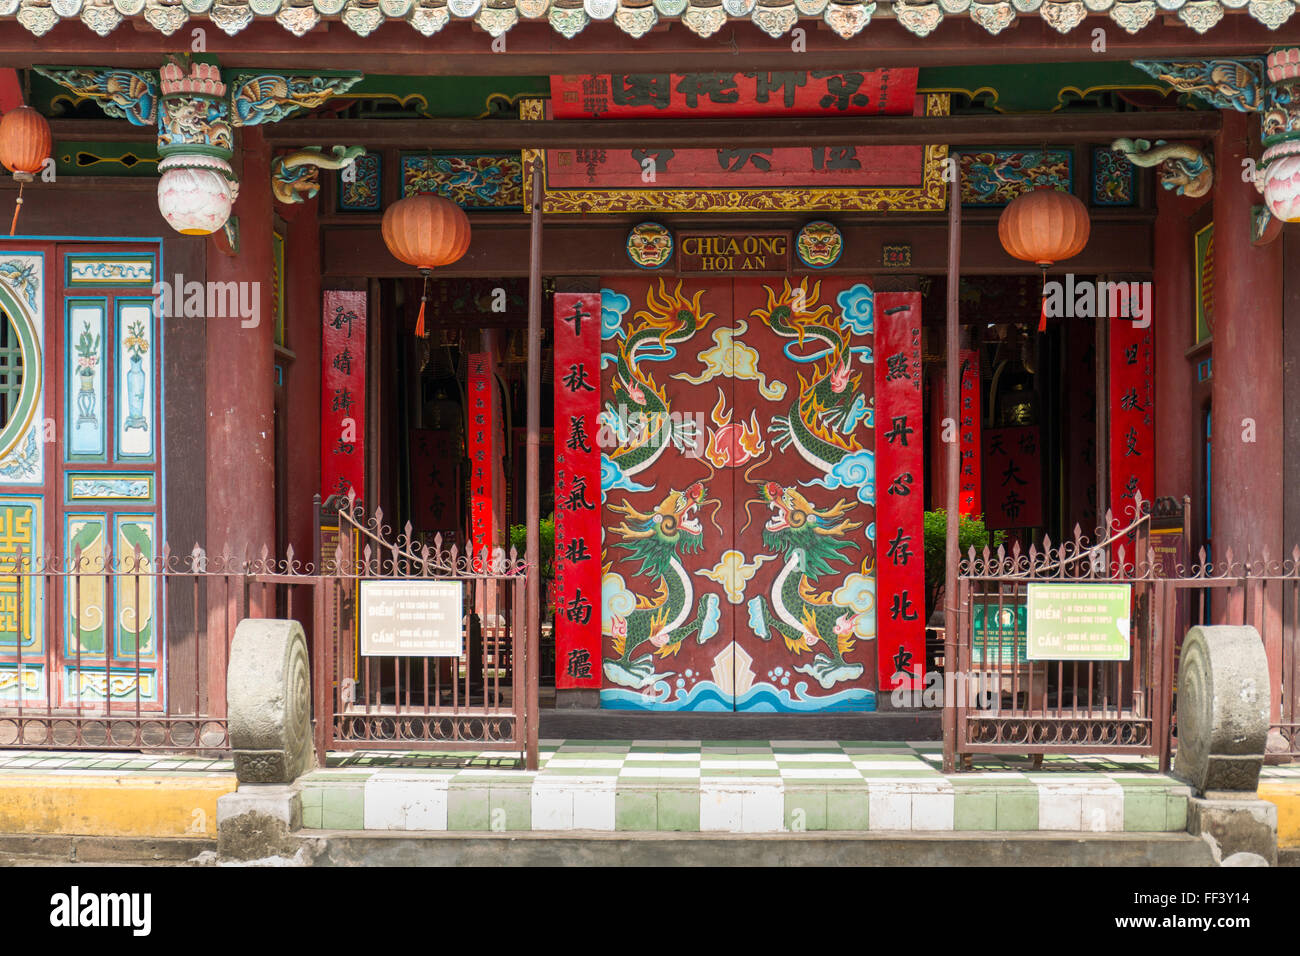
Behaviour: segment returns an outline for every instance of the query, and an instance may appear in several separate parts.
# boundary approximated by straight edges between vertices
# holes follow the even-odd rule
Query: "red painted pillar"
[[[258,556],[263,546],[273,549],[275,538],[274,455],[273,409],[274,405],[272,286],[272,198],[270,190],[270,150],[257,128],[243,128],[233,163],[241,187],[233,213],[239,219],[239,252],[228,257],[208,240],[207,282],[236,282],[245,302],[256,296],[258,320],[206,316],[206,506],[207,548],[210,555]],[[222,596],[213,587],[209,596],[209,635],[233,636],[235,617],[234,595]],[[208,653],[209,692],[213,708],[224,712],[226,648],[214,641]],[[256,615],[259,609],[251,608],[246,613]]]
[[[286,435],[287,499],[287,539],[300,560],[311,560],[314,536],[313,496],[321,486],[320,473],[321,282],[318,198],[290,207],[280,206],[280,212],[287,221],[285,248],[286,345],[295,355],[286,372],[286,422],[282,423]],[[332,173],[321,171],[322,178]]]
[[[1185,354],[1195,337],[1193,231],[1188,218],[1201,204],[1160,187],[1157,197],[1158,215],[1154,227],[1153,328],[1155,345],[1156,423],[1155,434],[1156,496],[1173,496],[1181,502],[1184,495],[1196,496],[1199,483],[1200,418],[1195,391],[1195,364]]]
[[[1256,247],[1251,244],[1251,207],[1262,202],[1253,185],[1242,181],[1242,162],[1259,150],[1250,116],[1233,111],[1223,111],[1223,127],[1215,146],[1214,220],[1216,313],[1213,342],[1211,485],[1214,559],[1223,560],[1229,547],[1236,559],[1258,559],[1265,548],[1274,560],[1282,556],[1283,502],[1282,243]]]

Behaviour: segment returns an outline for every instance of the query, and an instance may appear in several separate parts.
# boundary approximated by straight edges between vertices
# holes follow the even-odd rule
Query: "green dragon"
[[[810,339],[824,343],[824,358],[818,358],[812,365],[812,373],[808,381],[799,373],[799,390],[787,414],[773,417],[770,432],[778,449],[784,450],[793,445],[802,457],[828,475],[840,461],[864,448],[853,433],[861,420],[870,418],[871,402],[861,388],[862,372],[853,370],[853,354],[850,331],[832,322],[832,307],[827,304],[818,305],[820,280],[807,289],[807,278],[794,287],[786,279],[780,296],[767,287],[767,307],[754,310],[750,315],[765,322],[781,337],[795,339],[801,347]]]
[[[611,529],[625,538],[619,545],[642,563],[637,573],[658,581],[655,597],[637,596],[635,608],[624,614],[612,613],[606,633],[611,637],[615,657],[603,661],[605,674],[612,682],[638,690],[673,673],[655,673],[655,656],[662,660],[677,653],[687,637],[695,633],[701,645],[717,634],[720,617],[719,596],[710,592],[700,597],[695,620],[687,621],[694,594],[692,582],[680,559],[679,552],[692,553],[703,548],[703,528],[699,511],[705,502],[706,486],[698,480],[683,491],[672,490],[650,514],[639,512],[626,501],[608,508],[633,519]],[[637,657],[633,654],[649,641],[654,650]]]
[[[778,633],[796,658],[813,651],[820,643],[824,649],[815,653],[811,663],[794,668],[815,678],[827,690],[839,681],[856,679],[863,674],[863,664],[846,662],[845,657],[853,648],[861,614],[833,603],[830,592],[818,592],[814,586],[815,579],[833,571],[832,562],[847,560],[841,552],[854,544],[843,536],[863,525],[843,517],[857,505],[842,499],[829,508],[819,509],[796,490],[770,481],[758,483],[759,503],[766,503],[771,514],[763,529],[763,543],[785,560],[771,588],[772,609],[761,595],[748,601],[750,628],[764,641]]]
[[[607,402],[602,425],[613,430],[618,446],[606,456],[624,476],[630,477],[652,466],[669,444],[681,450],[694,448],[698,437],[696,423],[690,419],[676,420],[671,418],[666,392],[640,364],[645,352],[656,348],[661,355],[672,346],[688,341],[714,318],[714,313],[701,311],[702,289],[689,299],[683,294],[680,280],[670,294],[661,278],[657,294],[653,285],[646,292],[646,308],[634,313],[635,326],[619,345],[611,391],[620,403]]]

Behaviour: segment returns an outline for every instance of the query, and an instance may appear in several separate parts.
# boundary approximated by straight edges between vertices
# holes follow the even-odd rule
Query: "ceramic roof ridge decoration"
[[[78,20],[98,35],[107,37],[128,21],[138,21],[170,37],[188,23],[205,19],[232,37],[259,20],[275,22],[296,36],[303,36],[324,19],[335,19],[358,36],[366,36],[388,21],[403,20],[425,37],[438,32],[452,19],[473,21],[495,38],[507,33],[520,19],[547,19],[555,31],[572,40],[592,20],[610,20],[629,36],[640,39],[661,20],[677,20],[700,37],[712,36],[730,22],[746,20],[756,29],[772,37],[787,35],[802,20],[820,19],[845,40],[870,28],[871,19],[891,16],[918,38],[929,35],[946,17],[968,17],[994,37],[1013,24],[1017,16],[1039,16],[1058,33],[1067,34],[1083,26],[1089,16],[1104,16],[1130,34],[1137,34],[1163,14],[1174,14],[1185,27],[1203,35],[1223,19],[1226,10],[1237,10],[1273,30],[1290,20],[1298,0],[921,0],[597,0],[518,0],[498,4],[475,0],[117,0],[0,0],[0,20],[13,18],[38,38],[64,20]]]

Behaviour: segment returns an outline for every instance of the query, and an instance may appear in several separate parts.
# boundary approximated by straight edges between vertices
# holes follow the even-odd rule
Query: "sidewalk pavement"
[[[518,770],[517,754],[501,752],[363,752],[331,755],[328,766],[301,778],[304,829],[400,831],[578,831],[760,833],[823,831],[937,832],[948,831],[1165,832],[1185,830],[1189,790],[1146,758],[1046,756],[1038,771],[1024,757],[977,757],[968,773],[941,773],[941,744],[857,741],[609,741],[543,740],[538,772]],[[236,788],[231,760],[194,757],[0,750],[0,833],[215,838],[217,797]],[[1258,792],[1279,806],[1279,846],[1300,846],[1300,768],[1300,764],[1264,768]]]

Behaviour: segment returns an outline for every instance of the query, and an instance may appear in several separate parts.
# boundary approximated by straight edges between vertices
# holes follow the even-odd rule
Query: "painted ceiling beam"
[[[935,117],[785,117],[691,120],[442,120],[436,119],[390,120],[305,119],[284,121],[266,129],[266,138],[276,146],[345,141],[376,149],[386,147],[447,150],[465,149],[578,148],[698,147],[854,145],[1025,145],[1104,142],[1119,136],[1152,139],[1204,139],[1214,137],[1222,124],[1217,110],[1027,115],[966,115]]]
[[[1106,16],[1090,16],[1064,35],[1038,17],[1021,17],[995,38],[966,16],[947,18],[925,37],[912,34],[895,20],[879,20],[848,40],[812,21],[799,21],[806,32],[805,52],[796,52],[789,36],[772,38],[747,22],[704,38],[673,21],[636,40],[609,23],[592,23],[571,41],[558,34],[546,22],[522,21],[508,32],[503,52],[492,52],[493,37],[468,21],[452,21],[431,40],[402,22],[385,22],[364,38],[338,22],[324,20],[300,37],[273,22],[253,21],[232,37],[205,20],[194,18],[183,27],[187,46],[191,29],[204,28],[206,52],[218,56],[224,66],[300,70],[340,64],[367,74],[446,76],[535,75],[610,72],[663,72],[668,53],[675,72],[754,70],[805,70],[814,62],[818,69],[861,70],[866,68],[1062,62],[1093,59],[1130,60],[1260,54],[1278,45],[1300,45],[1300,15],[1271,30],[1250,16],[1229,13],[1205,36],[1172,18],[1158,18],[1131,35]],[[175,51],[179,34],[169,37],[144,24],[124,23],[105,36],[96,35],[79,22],[60,22],[43,35],[34,49],[31,33],[12,20],[0,20],[0,67],[26,67],[38,56],[41,62],[74,65],[155,67],[163,54]],[[1105,50],[1094,50],[1093,29],[1105,30]]]

